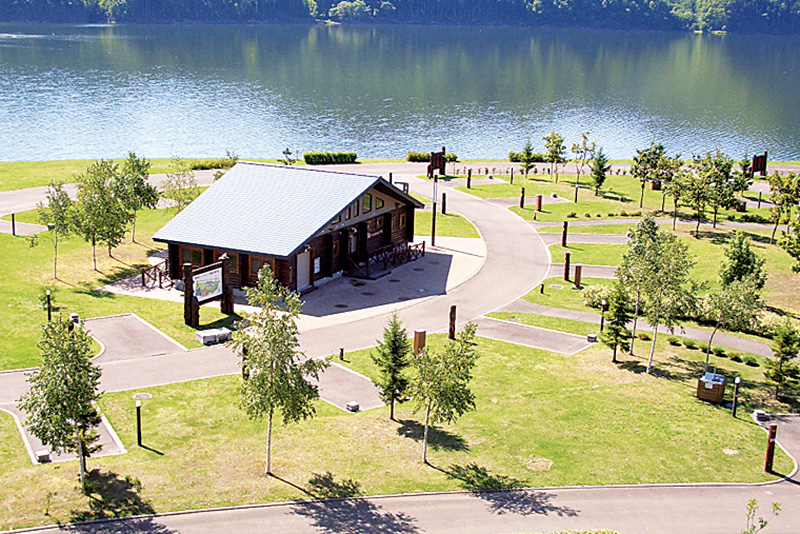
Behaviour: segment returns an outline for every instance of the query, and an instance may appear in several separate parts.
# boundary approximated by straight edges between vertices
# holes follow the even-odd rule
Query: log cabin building
[[[215,262],[225,252],[231,259],[231,282],[235,288],[256,286],[259,269],[269,263],[278,281],[292,290],[303,291],[340,274],[369,275],[371,265],[380,257],[406,257],[414,235],[414,210],[424,205],[381,177],[298,167],[287,167],[242,161],[238,163],[213,185],[157,232],[152,239],[168,244],[168,272],[173,281],[182,279],[182,264],[191,263],[196,268]]]

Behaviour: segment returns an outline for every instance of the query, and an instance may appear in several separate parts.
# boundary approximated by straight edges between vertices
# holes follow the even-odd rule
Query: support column
[[[199,302],[194,296],[192,263],[183,263],[184,294],[184,320],[186,325],[196,328],[199,324]]]

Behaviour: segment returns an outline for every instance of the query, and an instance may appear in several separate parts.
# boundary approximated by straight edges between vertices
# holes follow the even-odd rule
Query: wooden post
[[[344,349],[342,346],[339,351],[339,359],[340,361],[344,361]]]
[[[425,329],[420,331],[415,331],[414,333],[413,350],[415,354],[419,354],[420,350],[424,349],[426,344],[426,333]]]
[[[15,214],[13,213],[11,214],[12,232],[12,236],[16,236],[15,216]]]
[[[576,264],[575,267],[574,283],[574,287],[580,289],[581,287],[582,264]]]
[[[775,443],[776,439],[777,427],[776,423],[769,426],[769,433],[767,447],[765,464],[764,471],[769,473],[773,473],[773,463]]]
[[[571,252],[565,252],[564,276],[564,281],[569,281],[570,263]]]
[[[432,217],[431,240],[431,246],[435,246],[435,238],[436,224],[437,204],[435,199],[434,199],[432,207],[433,208],[432,213]]]
[[[393,182],[393,173],[391,172],[389,172],[389,183],[392,184]]]
[[[442,215],[446,215],[446,193],[443,192],[442,195]]]
[[[230,258],[226,253],[221,257],[222,265],[222,286],[221,307],[221,311],[223,314],[232,315],[234,312],[234,304],[232,284],[230,282]]]
[[[184,263],[183,266],[184,290],[184,320],[186,325],[193,327],[197,327],[199,324],[199,304],[195,296],[194,298],[192,270],[192,263]]]
[[[468,169],[467,180],[467,189],[470,189],[471,187],[471,182],[472,172],[472,168]]]
[[[760,209],[762,200],[762,191],[759,191],[759,194],[757,208]]]
[[[562,248],[567,246],[568,228],[568,221],[563,221],[563,226],[562,233],[561,244]]]
[[[451,340],[455,340],[456,336],[456,309],[457,309],[456,305],[451,305],[450,309],[449,318],[449,327],[448,338]]]
[[[510,171],[510,185],[513,185],[514,181],[514,168],[512,167]]]
[[[537,194],[536,197],[536,212],[541,212],[542,210],[543,195],[541,194]]]
[[[523,186],[521,189],[520,203],[519,204],[520,209],[524,209],[525,199],[525,189]]]

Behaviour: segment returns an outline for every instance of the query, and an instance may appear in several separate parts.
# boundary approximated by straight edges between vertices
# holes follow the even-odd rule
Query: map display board
[[[222,267],[218,267],[220,268],[198,274],[193,276],[194,290],[194,296],[198,299],[199,303],[203,303],[221,296],[223,291],[222,274]]]

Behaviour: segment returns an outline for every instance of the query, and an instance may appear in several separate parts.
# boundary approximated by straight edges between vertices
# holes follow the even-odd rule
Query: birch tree
[[[424,349],[412,357],[416,373],[411,382],[410,393],[416,404],[414,412],[425,411],[422,459],[423,463],[427,463],[427,453],[429,425],[440,423],[451,423],[464,413],[475,408],[475,396],[469,388],[469,384],[477,357],[474,340],[476,326],[472,323],[468,323],[454,341],[448,341],[443,352]]]
[[[704,373],[708,370],[711,349],[714,337],[720,328],[735,331],[745,330],[756,321],[757,314],[762,304],[759,297],[759,291],[756,280],[752,277],[742,280],[735,280],[722,286],[719,290],[712,293],[708,296],[706,307],[706,318],[715,325],[707,344],[705,366]]]
[[[72,232],[74,217],[74,206],[73,202],[64,188],[64,184],[60,182],[51,181],[48,186],[46,192],[47,203],[37,203],[38,218],[41,223],[46,225],[51,229],[54,247],[53,278],[57,280],[58,248],[59,241],[68,237]]]
[[[314,401],[319,398],[318,387],[310,381],[317,380],[320,372],[328,366],[328,360],[304,359],[299,347],[297,321],[303,304],[298,294],[290,291],[273,278],[269,265],[259,271],[257,287],[246,290],[249,304],[259,307],[258,311],[246,315],[247,328],[238,329],[234,334],[232,346],[240,357],[243,377],[240,387],[240,405],[250,419],[257,420],[267,417],[267,440],[265,474],[271,474],[272,433],[274,416],[279,411],[284,424],[300,421],[315,416]]]
[[[582,140],[580,144],[576,143],[572,144],[571,152],[575,155],[576,179],[576,184],[575,201],[577,204],[578,196],[578,189],[580,184],[580,180],[582,172],[587,163],[594,158],[597,147],[595,142],[589,142],[588,136],[589,132],[581,132]]]
[[[115,193],[127,212],[132,224],[132,241],[135,242],[135,235],[137,212],[145,208],[155,208],[160,196],[156,187],[149,183],[148,180],[151,163],[143,157],[137,157],[135,153],[130,152],[127,159],[123,162],[122,167],[115,181]]]
[[[546,149],[546,161],[550,163],[550,172],[554,177],[556,184],[558,181],[558,165],[566,162],[565,156],[566,152],[566,147],[564,144],[564,137],[553,130],[549,135],[543,137]]]

